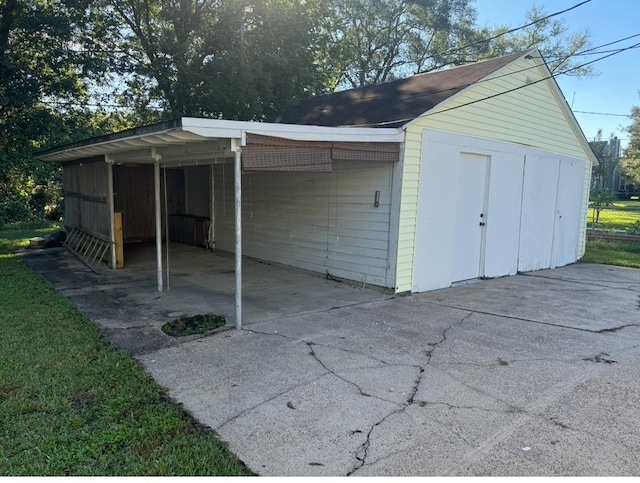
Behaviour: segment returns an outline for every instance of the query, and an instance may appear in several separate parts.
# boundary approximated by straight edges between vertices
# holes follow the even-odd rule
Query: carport
[[[233,245],[225,244],[223,250],[235,253],[235,320],[237,328],[241,328],[242,316],[243,193],[242,184],[243,174],[272,173],[330,173],[335,163],[383,163],[388,173],[388,192],[382,194],[383,202],[390,212],[392,171],[399,158],[402,132],[396,129],[364,128],[335,128],[184,118],[77,142],[41,153],[40,160],[63,163],[66,207],[65,224],[88,233],[97,240],[108,244],[112,269],[123,264],[117,241],[122,226],[117,222],[116,213],[124,206],[128,207],[124,222],[125,239],[155,240],[157,290],[161,292],[169,290],[171,261],[168,246],[177,225],[187,224],[189,232],[200,234],[189,238],[188,243],[215,248],[215,189],[223,190],[223,204],[231,192],[229,212],[233,212]],[[171,220],[170,213],[180,204],[198,207],[201,217],[187,216]],[[317,271],[322,268],[321,264],[312,261],[287,264]],[[377,286],[395,279],[385,266]],[[380,189],[371,192],[371,205],[380,206]],[[388,240],[381,240],[387,259],[391,259]],[[306,248],[303,242],[296,242],[296,249],[313,251],[313,246]],[[190,192],[185,183],[201,186],[199,190]],[[185,196],[194,195],[186,199],[179,199],[181,185]],[[296,241],[292,229],[287,236]],[[254,249],[259,258],[265,258],[259,250]],[[263,208],[270,209],[266,198]],[[225,186],[232,179],[234,186]],[[167,245],[163,251],[163,238]]]

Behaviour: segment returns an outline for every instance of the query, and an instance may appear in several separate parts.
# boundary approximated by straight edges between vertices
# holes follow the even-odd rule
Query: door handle
[[[485,223],[483,222],[479,222],[479,226],[485,226]]]

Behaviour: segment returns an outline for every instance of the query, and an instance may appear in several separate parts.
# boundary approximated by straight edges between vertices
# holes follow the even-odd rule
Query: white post
[[[241,199],[241,150],[240,146],[236,146],[234,164],[235,201],[235,280],[236,284],[235,297],[235,306],[236,314],[235,329],[242,329],[242,234],[241,211],[242,206]]]
[[[167,292],[170,292],[170,242],[169,219],[168,207],[167,184],[167,171],[166,164],[163,168],[163,189],[164,199],[165,221],[165,235],[166,257],[166,286]]]
[[[161,218],[160,172],[159,157],[154,156],[155,163],[154,164],[154,180],[155,202],[156,245],[157,265],[157,288],[158,292],[163,292],[163,279],[162,256],[162,241]]]
[[[114,218],[114,196],[113,173],[113,160],[106,156],[104,157],[107,164],[107,191],[108,189],[107,198],[109,206],[110,228],[111,254],[112,262],[112,266],[111,268],[115,270],[117,268],[116,257],[115,231]]]

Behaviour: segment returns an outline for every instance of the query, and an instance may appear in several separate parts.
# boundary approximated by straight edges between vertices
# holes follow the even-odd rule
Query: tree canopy
[[[632,123],[627,129],[630,136],[630,140],[623,157],[622,166],[624,173],[632,182],[636,187],[640,185],[640,106],[634,106],[631,110],[631,117]]]

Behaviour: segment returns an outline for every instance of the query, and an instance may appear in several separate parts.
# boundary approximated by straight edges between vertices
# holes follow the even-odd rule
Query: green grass
[[[104,338],[95,324],[84,316],[66,299],[55,292],[52,286],[7,252],[18,247],[44,227],[0,230],[1,251],[0,264],[0,475],[20,476],[25,475],[133,475],[140,476],[163,475],[250,475],[249,470],[218,440],[213,432],[201,426],[180,407],[169,400],[164,391],[128,355],[113,348]]]
[[[580,260],[583,262],[597,263],[635,268],[640,268],[640,243],[636,242],[631,242],[594,240],[587,241],[585,256]]]
[[[610,207],[602,209],[600,214],[599,223],[595,224],[592,223],[593,217],[593,209],[589,209],[588,225],[589,227],[612,230],[625,230],[636,222],[640,220],[640,201],[617,201]]]
[[[42,237],[51,232],[62,229],[59,225],[51,222],[41,221],[42,222],[19,223],[10,225],[0,226],[0,257],[12,254],[18,249],[25,248],[29,245],[29,238],[38,237]]]

